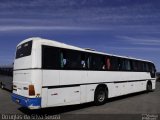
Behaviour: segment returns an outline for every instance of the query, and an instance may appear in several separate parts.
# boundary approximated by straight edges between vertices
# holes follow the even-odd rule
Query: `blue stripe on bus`
[[[12,93],[12,100],[17,103],[24,107],[28,107],[26,108],[31,107],[35,107],[33,106],[37,107],[41,107],[41,98],[27,98],[19,95],[15,95],[17,94]]]

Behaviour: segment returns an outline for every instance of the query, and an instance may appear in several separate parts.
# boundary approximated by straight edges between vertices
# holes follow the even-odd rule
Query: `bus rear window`
[[[32,47],[32,41],[30,41],[25,43],[24,43],[18,46],[17,48],[16,55],[16,59],[24,57],[29,56],[31,55]]]

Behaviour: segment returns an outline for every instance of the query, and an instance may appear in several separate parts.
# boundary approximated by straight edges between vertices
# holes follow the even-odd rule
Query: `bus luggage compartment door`
[[[48,89],[48,100],[47,104],[48,108],[50,106],[58,106],[67,105],[76,104],[80,104],[80,86],[76,86],[74,87],[66,87],[58,88]]]

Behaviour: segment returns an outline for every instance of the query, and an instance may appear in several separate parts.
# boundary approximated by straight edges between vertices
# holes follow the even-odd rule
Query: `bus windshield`
[[[16,55],[16,59],[24,57],[31,55],[32,47],[32,41],[31,41],[24,43],[18,46],[17,49]]]

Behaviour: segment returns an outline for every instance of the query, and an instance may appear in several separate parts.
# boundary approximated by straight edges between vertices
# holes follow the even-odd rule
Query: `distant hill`
[[[158,72],[156,73],[157,81],[160,81],[160,72]]]
[[[11,76],[13,76],[13,65],[4,65],[0,66],[0,75]]]
[[[156,75],[160,77],[160,72],[157,72]]]
[[[13,66],[13,64],[0,64],[0,68],[12,68]]]

